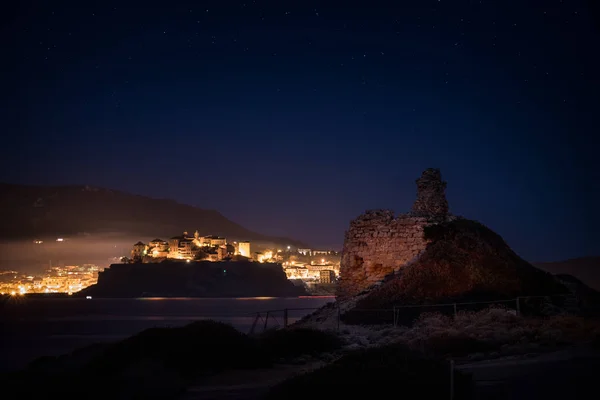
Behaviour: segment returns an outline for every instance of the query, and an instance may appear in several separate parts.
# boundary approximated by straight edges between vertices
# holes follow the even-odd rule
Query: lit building
[[[190,259],[194,258],[195,255],[194,248],[195,247],[192,240],[188,239],[183,239],[178,242],[178,246],[177,250],[178,256],[177,258],[184,259]]]
[[[311,249],[298,249],[298,251],[299,253],[304,255],[307,256],[311,256],[312,254]]]
[[[273,257],[273,251],[271,250],[267,250],[263,252],[255,253],[257,257],[255,257],[257,261],[262,263],[265,262],[272,261]]]
[[[204,238],[204,242],[209,244],[211,246],[225,246],[227,243],[225,238],[217,236],[207,236],[205,237]]]
[[[147,253],[150,257],[161,258],[168,257],[169,251],[169,243],[159,238],[153,240],[148,243],[148,248]]]
[[[148,245],[150,249],[158,249],[162,251],[166,251],[168,248],[168,242],[165,241],[161,239],[156,238],[149,242]]]
[[[248,241],[243,241],[245,242],[240,242],[238,245],[238,253],[244,257],[251,258],[250,242]]]
[[[142,242],[140,241],[135,244],[134,243],[133,249],[131,253],[133,259],[136,260],[141,260],[142,257],[146,255],[147,250],[147,246]]]
[[[334,271],[332,270],[321,270],[320,273],[320,283],[334,283],[336,279],[336,275]]]
[[[304,267],[291,267],[285,269],[285,272],[288,279],[307,279],[309,278],[308,269]]]
[[[186,240],[185,233],[183,234],[185,235],[171,237],[168,242],[169,251],[168,256],[170,258],[179,258],[179,244],[182,240]]]
[[[227,257],[228,255],[227,247],[225,246],[220,246],[216,248],[217,259],[220,261]]]

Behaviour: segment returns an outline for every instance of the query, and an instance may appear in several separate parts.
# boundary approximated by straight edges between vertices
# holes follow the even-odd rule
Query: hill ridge
[[[198,230],[204,235],[214,234],[239,239],[305,246],[305,244],[293,239],[266,235],[248,229],[226,217],[219,210],[207,209],[166,198],[156,198],[98,186],[77,184],[67,185],[25,185],[0,182],[0,217],[4,221],[0,228],[0,238],[11,239],[31,239],[37,237],[56,235],[75,235],[85,232],[90,234],[113,232],[143,236],[169,236],[188,230]]]

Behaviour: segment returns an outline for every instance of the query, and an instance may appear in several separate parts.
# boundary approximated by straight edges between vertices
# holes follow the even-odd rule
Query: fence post
[[[257,312],[254,320],[250,329],[250,335],[254,334],[256,325],[260,316],[260,313]]]
[[[288,310],[286,307],[283,311],[283,324],[284,328],[287,328],[288,326]]]
[[[520,297],[517,297],[516,300],[516,311],[518,317],[521,314],[520,309]]]
[[[455,303],[453,304],[454,308],[454,315],[456,318],[457,314],[457,304]]]
[[[340,307],[339,302],[337,302],[337,331],[339,334],[340,328],[340,316],[341,318]]]
[[[453,400],[454,398],[454,361],[452,358],[450,361],[450,400]]]
[[[267,329],[269,315],[269,311],[267,311],[265,320],[263,330],[264,333]]]

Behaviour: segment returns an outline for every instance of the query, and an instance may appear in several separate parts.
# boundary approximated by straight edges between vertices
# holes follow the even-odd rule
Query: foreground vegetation
[[[58,396],[63,399],[165,399],[180,397],[191,384],[197,384],[205,378],[230,370],[269,368],[284,363],[295,364],[317,359],[331,362],[323,368],[287,381],[272,389],[268,398],[306,398],[318,390],[323,397],[367,394],[374,395],[401,390],[403,394],[429,398],[439,398],[448,394],[449,371],[448,358],[472,360],[553,350],[566,345],[588,342],[594,347],[600,348],[600,324],[597,320],[567,315],[559,315],[543,318],[518,316],[503,308],[494,307],[481,311],[462,311],[454,318],[438,313],[426,313],[417,318],[411,326],[398,327],[342,325],[340,333],[327,332],[301,325],[285,330],[270,331],[258,336],[248,336],[223,323],[212,321],[201,321],[179,328],[152,328],[114,344],[100,344],[86,347],[60,357],[43,357],[30,364],[25,370],[3,375],[0,380],[6,398],[42,398]],[[458,374],[454,377],[456,384],[456,398],[469,398],[471,385],[469,377]]]
[[[418,317],[411,326],[394,327],[372,326],[352,331],[352,326],[346,326],[344,331],[350,342],[353,335],[361,335],[369,345],[386,345],[392,343],[398,343],[430,355],[445,357],[461,357],[468,356],[472,359],[521,354],[542,351],[551,351],[561,347],[574,344],[591,342],[600,336],[600,320],[564,314],[547,317],[528,317],[518,316],[504,308],[493,307],[477,312],[462,311],[455,318],[438,313],[425,313]]]
[[[201,378],[232,369],[251,369],[268,367],[277,362],[285,362],[301,355],[332,351],[340,348],[343,343],[338,337],[330,333],[305,329],[294,329],[272,332],[256,337],[247,336],[226,324],[213,321],[201,321],[179,328],[152,328],[114,344],[101,344],[87,347],[61,357],[45,357],[37,360],[23,371],[4,375],[0,383],[4,393],[13,394],[8,398],[43,398],[55,395],[65,399],[156,399],[175,398],[184,393],[188,385]],[[65,376],[70,376],[65,384]]]

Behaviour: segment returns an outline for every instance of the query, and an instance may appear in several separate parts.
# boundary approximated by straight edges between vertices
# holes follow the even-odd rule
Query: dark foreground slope
[[[458,219],[451,222],[431,226],[425,229],[425,238],[431,241],[422,255],[414,264],[404,267],[398,274],[389,276],[382,285],[373,289],[357,303],[356,309],[391,309],[394,305],[409,304],[426,304],[507,299],[523,296],[565,294],[569,291],[552,275],[534,267],[514,253],[500,236],[478,222],[465,219]]]
[[[49,236],[67,236],[85,233],[91,234],[114,233],[142,237],[162,237],[180,233],[185,230],[199,230],[201,234],[211,234],[246,240],[262,241],[286,244],[302,245],[286,238],[269,237],[249,230],[231,221],[215,210],[209,210],[178,203],[172,200],[150,198],[107,189],[84,186],[64,186],[56,187],[15,185],[0,183],[0,239],[28,239]]]
[[[293,285],[287,278],[279,264],[264,264],[248,262],[167,262],[152,264],[114,264],[99,274],[98,283],[76,294],[80,296],[86,296],[116,298],[143,297],[279,297],[306,295],[304,289]]]

